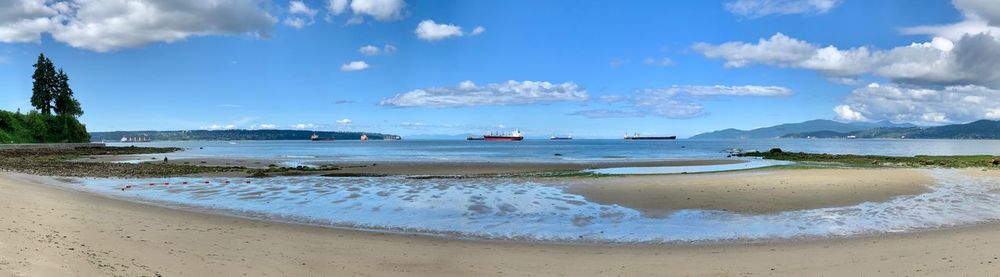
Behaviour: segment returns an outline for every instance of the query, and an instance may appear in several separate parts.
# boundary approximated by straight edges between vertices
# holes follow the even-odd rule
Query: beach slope
[[[115,200],[50,185],[53,178],[4,173],[0,177],[0,257],[0,274],[18,276],[100,276],[104,275],[151,276],[284,276],[407,275],[430,276],[535,275],[690,275],[695,276],[802,275],[987,276],[1000,271],[1000,225],[993,224],[948,230],[845,239],[709,245],[629,246],[564,245],[456,240],[419,236],[372,233],[276,223],[181,211]]]

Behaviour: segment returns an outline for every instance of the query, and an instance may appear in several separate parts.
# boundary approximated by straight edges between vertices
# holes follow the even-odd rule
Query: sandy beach
[[[51,185],[56,179],[4,172],[0,178],[0,223],[0,272],[15,276],[98,276],[103,275],[156,276],[205,276],[209,275],[286,276],[355,275],[380,276],[405,274],[427,276],[512,275],[634,275],[715,276],[781,275],[786,276],[856,275],[925,276],[958,275],[988,276],[1000,270],[1000,248],[993,247],[1000,242],[1000,225],[990,224],[946,230],[840,239],[700,245],[634,246],[612,245],[569,245],[462,240],[412,235],[386,234],[277,223],[182,211],[120,201]],[[840,171],[836,175],[866,175],[872,172]],[[792,178],[778,173],[761,178]]]
[[[680,174],[649,176],[625,176],[609,178],[579,178],[577,185],[571,187],[570,192],[582,195],[589,200],[604,204],[615,204],[643,211],[653,215],[661,215],[679,209],[705,209],[731,211],[739,213],[765,213],[850,205],[869,201],[880,202],[896,196],[918,194],[927,191],[933,180],[926,174],[926,170],[906,169],[785,169],[724,172],[707,174]]]

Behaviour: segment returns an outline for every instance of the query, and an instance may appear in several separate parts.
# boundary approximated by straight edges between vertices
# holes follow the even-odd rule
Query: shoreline
[[[409,161],[382,160],[364,161],[312,161],[304,160],[295,164],[313,167],[338,167],[339,172],[354,174],[409,175],[478,175],[545,172],[550,171],[564,171],[614,167],[656,167],[721,165],[747,163],[745,159],[725,158],[705,158],[697,159],[607,160],[569,160],[547,161],[511,161],[507,160],[489,161],[437,161],[433,160]],[[203,158],[185,157],[169,159],[167,164],[210,166],[231,166],[255,169],[264,169],[278,167],[294,168],[296,166],[287,164],[290,160],[276,159],[232,158],[208,157]],[[118,162],[160,163],[162,156],[154,158],[147,155],[119,155],[111,156],[82,157],[73,161]]]
[[[800,275],[804,274],[983,275],[995,271],[1000,250],[989,245],[1000,243],[1000,224],[995,223],[901,234],[880,234],[871,236],[800,241],[775,241],[701,245],[571,245],[524,242],[461,240],[410,235],[377,233],[261,221],[164,208],[87,194],[43,184],[30,184],[0,174],[0,200],[7,208],[0,215],[0,221],[9,223],[7,244],[0,244],[0,266],[0,271],[16,275],[176,275],[237,274],[264,275],[360,274],[371,275],[401,274],[458,276],[463,275],[522,275],[663,274],[665,269],[677,275],[740,275],[753,274]]]
[[[610,201],[603,199],[594,202],[607,205],[618,205],[638,211],[648,218],[662,218],[674,212],[684,210],[725,211],[743,215],[772,214],[781,212],[847,206],[873,201],[886,201],[892,198],[929,192],[932,180],[924,171],[909,169],[810,169],[805,172],[800,169],[786,170],[748,170],[736,172],[721,172],[685,175],[617,176],[602,178],[556,178],[557,182],[541,183],[537,185],[563,187],[567,192],[578,194],[592,201],[592,197],[611,197]],[[28,180],[71,191],[109,199],[169,209],[228,217],[334,229],[429,237],[453,240],[522,242],[526,243],[582,245],[703,245],[778,241],[815,240],[846,238],[869,235],[861,234],[822,236],[807,235],[791,237],[644,241],[581,239],[544,239],[525,237],[500,237],[467,233],[408,229],[391,227],[371,227],[341,223],[323,223],[321,219],[314,218],[278,217],[264,213],[220,207],[214,208],[193,204],[104,193],[80,187],[74,180],[58,177],[0,172],[0,177]],[[758,179],[749,181],[755,188],[773,181],[789,185],[789,178],[800,183],[808,191],[817,187],[817,182],[822,182],[824,187],[835,186],[841,188],[828,189],[816,192],[832,199],[818,203],[808,203],[818,198],[811,196],[801,199],[805,193],[796,194],[795,189],[778,196],[796,199],[775,202],[775,196],[766,197],[760,194],[746,193],[741,180],[739,185],[732,180],[746,177]],[[708,193],[724,200],[701,203],[704,199],[676,200],[691,195],[690,189],[706,185],[706,182],[717,182],[716,187],[696,194]],[[665,193],[671,195],[674,199],[653,207],[644,206],[647,200],[636,196],[633,191],[656,198]],[[873,185],[876,176],[902,178],[888,184]],[[850,175],[854,177],[831,180],[818,180],[833,175]],[[670,184],[654,189],[637,187],[648,186],[649,182]],[[763,200],[772,203],[752,205],[744,204]],[[718,187],[730,187],[734,189],[723,192]],[[852,195],[843,195],[843,189],[850,190]],[[595,192],[586,191],[595,187],[599,190]],[[862,184],[847,186],[854,181]],[[566,185],[570,182],[582,182],[577,184]],[[610,186],[614,190],[608,191],[605,186]],[[790,190],[788,186],[777,190]],[[876,235],[889,232],[872,232]],[[865,189],[872,186],[881,188]]]

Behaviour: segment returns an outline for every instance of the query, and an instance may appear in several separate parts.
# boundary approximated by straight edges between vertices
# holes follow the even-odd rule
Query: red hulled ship
[[[517,130],[516,130],[509,134],[494,133],[483,136],[483,140],[488,141],[520,141],[524,139],[523,134]]]

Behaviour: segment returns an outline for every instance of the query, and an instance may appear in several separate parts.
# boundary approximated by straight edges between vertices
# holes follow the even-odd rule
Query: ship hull
[[[521,137],[500,136],[485,136],[484,135],[483,140],[488,141],[521,141],[525,138]]]
[[[676,139],[676,136],[667,136],[665,137],[627,137],[624,139],[629,140],[672,140]]]

